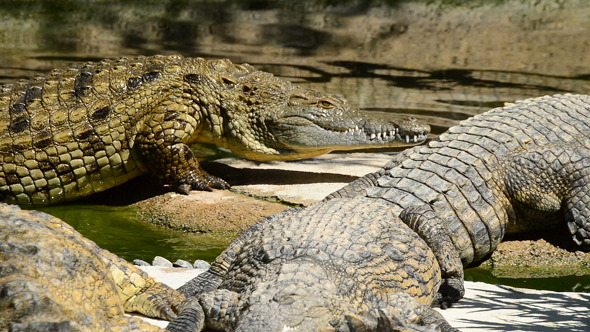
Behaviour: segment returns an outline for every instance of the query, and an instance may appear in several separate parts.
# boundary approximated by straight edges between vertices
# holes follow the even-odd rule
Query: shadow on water
[[[377,112],[391,112],[414,116],[431,124],[434,134],[439,134],[459,121],[497,106],[519,99],[563,92],[586,93],[590,92],[590,53],[587,49],[587,33],[590,29],[590,7],[582,0],[560,1],[547,0],[529,1],[512,0],[492,1],[420,0],[286,1],[192,1],[188,0],[96,1],[30,1],[0,0],[0,83],[9,83],[73,63],[124,56],[180,53],[184,55],[231,59],[235,62],[247,62],[288,80],[317,89],[341,94],[364,109]],[[120,206],[110,207],[85,202],[43,209],[67,221],[98,244],[128,259],[141,258],[149,260],[155,255],[188,259],[202,258],[212,260],[231,239],[218,240],[199,234],[186,234],[137,223],[132,210]],[[557,282],[541,281],[533,287],[545,288]]]

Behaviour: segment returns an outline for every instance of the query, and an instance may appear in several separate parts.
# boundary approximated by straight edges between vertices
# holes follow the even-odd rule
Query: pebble
[[[134,259],[133,262],[134,265],[139,266],[150,266],[152,265],[147,262],[140,259]]]
[[[152,263],[153,266],[170,267],[173,267],[173,265],[169,260],[165,258],[160,256],[155,256]]]
[[[174,267],[186,268],[190,268],[190,269],[194,268],[192,264],[184,260],[178,259],[173,264]]]
[[[193,262],[193,267],[196,269],[202,269],[207,270],[210,268],[210,264],[207,262],[203,260],[195,260],[194,264]]]
[[[211,265],[207,262],[203,260],[195,260],[193,264],[187,261],[180,259],[177,260],[173,263],[167,259],[160,256],[156,256],[153,260],[152,264],[140,259],[134,259],[133,264],[137,266],[150,266],[173,267],[182,268],[195,269],[208,270]]]

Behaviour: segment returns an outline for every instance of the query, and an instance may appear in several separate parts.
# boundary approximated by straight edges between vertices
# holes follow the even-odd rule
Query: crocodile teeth
[[[362,129],[357,126],[353,128],[347,129],[342,133],[353,136],[367,135],[370,140],[383,140],[383,141],[396,139],[397,140],[405,140],[406,143],[414,143],[424,139],[424,135],[420,134],[410,135],[404,135],[400,134],[397,128],[380,132],[367,133]]]

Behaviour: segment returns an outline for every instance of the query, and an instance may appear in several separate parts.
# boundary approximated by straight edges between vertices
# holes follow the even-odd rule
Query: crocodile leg
[[[222,313],[224,313],[226,308],[221,302],[225,302],[226,296],[215,296],[220,290],[217,289],[223,280],[226,273],[231,265],[235,260],[241,248],[248,236],[260,227],[263,221],[255,226],[250,228],[237,239],[223,252],[218,256],[209,269],[178,288],[179,292],[189,298],[183,305],[179,313],[178,318],[174,320],[168,325],[167,329],[173,332],[200,331],[204,325],[206,316],[204,310],[207,311],[207,317],[214,316],[223,321]],[[206,305],[203,308],[201,302]],[[210,324],[215,324],[215,322],[210,322]]]
[[[504,181],[508,195],[516,205],[538,211],[549,212],[558,212],[564,207],[565,218],[574,242],[584,250],[590,250],[590,155],[589,142],[575,143],[567,146],[561,145],[551,145],[515,153],[509,156],[502,167],[503,171]]]
[[[196,297],[191,297],[186,300],[183,304],[178,316],[178,318],[169,323],[165,330],[172,332],[197,332],[202,330],[204,326],[205,322],[205,315],[202,307],[199,301]]]
[[[136,145],[137,150],[151,173],[158,177],[162,183],[172,185],[179,193],[188,194],[192,189],[206,191],[211,191],[212,188],[223,189],[229,188],[229,185],[223,180],[207,173],[199,167],[199,164],[188,145],[181,143],[167,145],[151,143],[142,137],[138,137]]]
[[[445,222],[439,218],[431,208],[426,206],[406,208],[400,214],[399,218],[412,229],[426,242],[433,252],[440,266],[443,280],[433,305],[438,305],[442,308],[450,307],[454,303],[458,301],[463,297],[464,293],[463,276],[464,278],[463,268],[459,253],[456,249],[448,233]]]
[[[459,330],[451,326],[440,313],[430,307],[422,306],[420,314],[423,325],[435,325],[443,332],[459,332]]]
[[[222,189],[230,188],[228,184],[223,180],[209,174],[200,168],[199,163],[188,145],[192,142],[201,130],[198,121],[199,117],[189,116],[191,110],[178,101],[166,101],[155,107],[147,119],[139,125],[137,134],[133,140],[133,149],[137,151],[144,164],[149,170],[156,177],[164,184],[172,185],[179,193],[188,194],[192,189],[210,192],[213,188]]]
[[[178,291],[188,297],[201,295],[200,294],[214,290],[218,288],[231,265],[235,260],[242,247],[243,244],[250,234],[252,234],[258,227],[254,226],[247,230],[216,258],[209,269],[178,288]]]
[[[162,283],[156,281],[141,270],[113,254],[105,250],[100,250],[102,259],[109,264],[109,271],[115,283],[119,296],[124,304],[124,308],[126,312],[138,312],[149,317],[156,317],[167,320],[171,320],[177,317],[176,312],[178,312],[186,298],[179,292]]]
[[[207,328],[218,331],[227,331],[234,330],[235,328],[236,317],[238,316],[239,294],[233,291],[225,289],[218,289],[214,291],[202,294],[199,299],[205,313],[207,324]]]
[[[126,312],[138,312],[150,317],[158,317],[169,321],[174,319],[178,316],[174,313],[179,311],[185,298],[176,291],[166,285],[155,282],[145,286],[138,293],[134,295],[125,302],[124,308]]]

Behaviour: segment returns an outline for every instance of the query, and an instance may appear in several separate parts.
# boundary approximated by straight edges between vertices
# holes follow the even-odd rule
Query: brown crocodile
[[[171,322],[167,328],[172,331],[190,331],[201,330],[254,332],[313,331],[456,331],[429,305],[439,301],[437,291],[441,282],[440,268],[432,251],[420,237],[392,213],[390,203],[362,197],[346,198],[317,203],[305,209],[295,208],[262,220],[247,230],[214,261],[209,270],[178,289],[196,304],[180,311],[178,319]]]
[[[238,65],[226,60],[209,60],[172,55],[110,60],[74,66],[1,88],[0,93],[0,199],[6,202],[22,204],[48,204],[80,198],[118,185],[142,173],[149,172],[181,193],[187,193],[192,189],[228,188],[227,182],[202,171],[188,144],[198,142],[210,143],[229,149],[238,156],[259,161],[284,160],[309,157],[335,150],[393,146],[419,143],[425,140],[429,127],[411,118],[383,117],[360,111],[339,96],[300,87],[244,64]]]
[[[463,294],[463,273],[462,266],[477,262],[493,251],[506,234],[554,228],[566,224],[574,242],[584,250],[590,250],[590,197],[588,189],[590,178],[590,96],[565,94],[535,98],[516,102],[467,119],[424,146],[415,147],[402,152],[381,170],[354,181],[342,189],[328,196],[327,200],[345,197],[365,197],[381,204],[385,203],[427,242],[436,254],[445,278],[442,288],[448,303],[458,300]]]
[[[0,331],[157,331],[162,330],[137,318],[125,317],[123,312],[139,312],[145,315],[169,320],[175,318],[180,305],[185,299],[182,294],[148,277],[144,272],[108,251],[102,249],[62,221],[42,212],[21,210],[17,207],[0,203]]]

